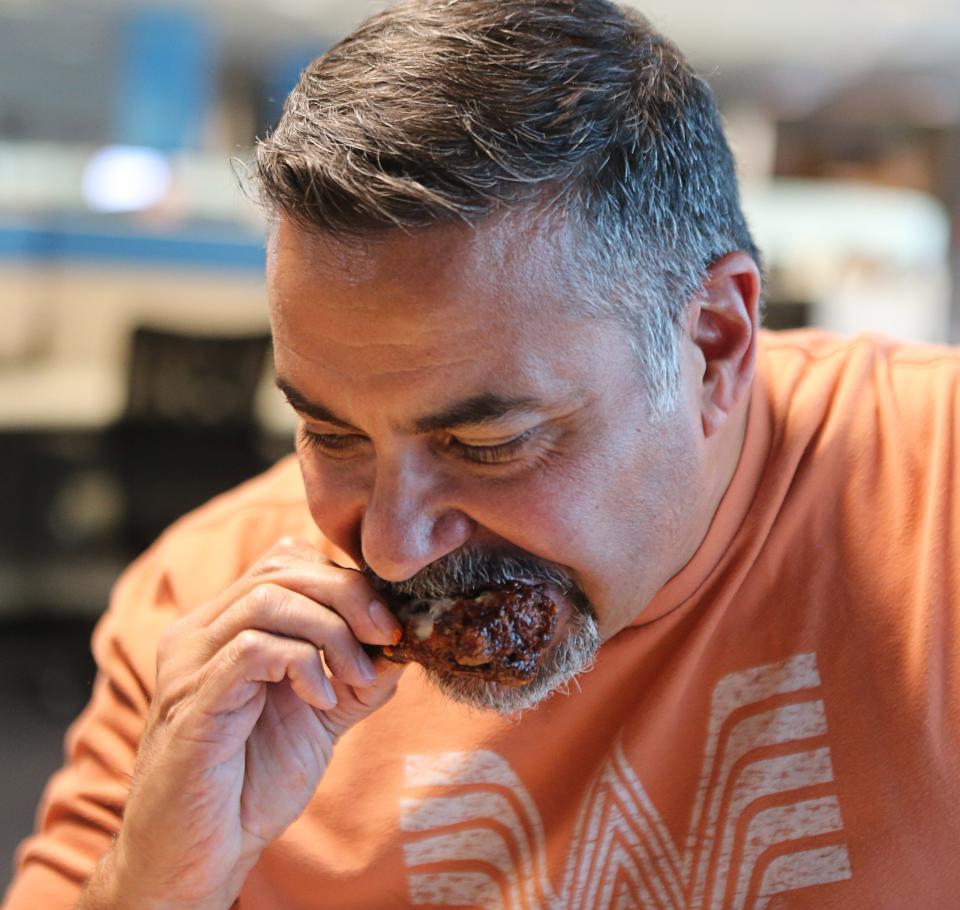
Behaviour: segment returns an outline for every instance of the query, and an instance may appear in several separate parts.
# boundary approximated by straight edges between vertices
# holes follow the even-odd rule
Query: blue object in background
[[[0,267],[9,262],[48,264],[76,262],[124,265],[164,266],[179,269],[211,269],[222,271],[262,273],[266,254],[262,237],[244,228],[221,225],[182,227],[169,232],[144,231],[124,222],[116,222],[109,219],[61,217],[43,220],[39,223],[22,223],[0,222]]]
[[[118,71],[118,92],[114,141],[124,145],[149,146],[168,151],[198,147],[214,92],[217,64],[213,34],[203,17],[186,10],[147,8],[133,13],[122,22],[120,36],[121,59]]]

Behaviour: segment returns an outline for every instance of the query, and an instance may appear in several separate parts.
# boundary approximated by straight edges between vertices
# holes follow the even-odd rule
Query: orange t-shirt
[[[265,852],[241,891],[240,910],[425,907],[540,908],[636,908],[780,910],[944,910],[960,899],[960,351],[801,332],[763,336],[743,455],[699,552],[630,625],[603,646],[596,667],[565,693],[515,722],[458,707],[427,687],[416,667],[407,669],[395,700],[346,735],[305,814]],[[284,533],[320,540],[308,514],[295,461],[289,460],[175,525],[121,580],[93,642],[101,670],[91,703],[67,734],[68,762],[46,788],[36,835],[25,842],[4,910],[69,908],[119,823],[152,682],[156,641],[167,623],[223,588]]]

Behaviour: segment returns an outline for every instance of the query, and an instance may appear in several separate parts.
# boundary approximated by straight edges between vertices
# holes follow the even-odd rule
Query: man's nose
[[[411,457],[401,461],[378,464],[374,486],[361,522],[361,545],[364,561],[378,576],[389,581],[402,581],[412,576],[426,566],[463,546],[472,534],[475,524],[466,514],[451,504],[445,485],[428,466]]]

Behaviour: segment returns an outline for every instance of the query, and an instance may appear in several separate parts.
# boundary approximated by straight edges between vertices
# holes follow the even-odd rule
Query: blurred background
[[[291,451],[292,419],[272,386],[263,286],[263,241],[260,214],[238,187],[255,138],[269,129],[303,66],[381,4],[347,0],[189,0],[169,4],[114,0],[0,0],[0,711],[5,719],[0,755],[0,890],[10,878],[14,844],[30,830],[43,781],[61,761],[61,734],[85,701],[93,677],[88,638],[118,572],[177,516]],[[747,0],[708,5],[699,0],[656,0],[640,8],[681,47],[716,89],[740,166],[746,212],[767,260],[770,327],[818,325],[845,332],[874,331],[930,342],[960,342],[960,5],[953,0],[775,3]]]

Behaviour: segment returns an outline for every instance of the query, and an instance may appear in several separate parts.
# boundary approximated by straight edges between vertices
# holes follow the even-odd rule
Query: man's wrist
[[[144,884],[124,860],[123,846],[117,839],[110,849],[102,858],[74,910],[227,910],[233,903],[232,899],[211,899],[200,902],[192,901],[188,904],[170,899],[164,895],[145,893]]]

